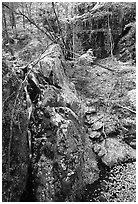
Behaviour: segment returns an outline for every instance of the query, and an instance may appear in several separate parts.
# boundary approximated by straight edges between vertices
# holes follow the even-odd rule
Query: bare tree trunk
[[[3,14],[3,20],[5,32],[6,39],[8,42],[8,48],[12,56],[14,56],[14,53],[11,47],[10,39],[9,36],[7,26],[6,16],[5,12],[5,8],[4,7],[2,8]]]
[[[16,23],[15,12],[15,8],[17,3],[15,2],[11,2],[9,3],[10,11],[10,17],[11,25],[14,36],[16,36],[17,31],[16,28]]]
[[[56,19],[58,27],[59,33],[61,37],[63,44],[63,45],[66,49],[66,46],[63,35],[62,31],[59,20],[57,14],[55,10],[55,6],[54,2],[52,2],[52,6]]]
[[[111,52],[111,56],[113,59],[113,48],[112,35],[111,31],[109,17],[109,13],[108,15],[108,24],[109,36],[110,40]]]
[[[32,19],[32,12],[31,5],[32,7],[32,2],[29,2],[29,18]],[[30,24],[30,28],[32,28],[32,24]]]
[[[14,3],[12,2],[9,3],[10,11],[10,18],[11,26],[14,32],[15,31],[16,33],[16,24],[14,12]]]
[[[2,10],[3,12],[3,16],[4,30],[6,32],[4,32],[6,36],[6,38],[8,41],[9,37],[7,29],[7,25],[5,12],[5,8],[3,6]]]
[[[23,16],[23,28],[25,31],[25,18],[23,14],[22,18]],[[25,14],[24,5],[23,1],[21,4],[22,4],[22,13]]]
[[[74,33],[74,21],[73,23],[73,28],[72,32],[73,36],[73,60],[74,58],[75,47],[75,43],[74,36],[75,38]]]
[[[74,57],[75,47],[75,42],[74,29],[74,22],[73,20],[72,29],[73,29],[72,32],[72,40],[73,44],[72,42],[73,46],[73,60],[75,56]],[[74,12],[74,3],[73,5],[72,12]],[[73,16],[73,13],[72,14]]]
[[[38,1],[36,4],[35,2],[35,21],[38,25],[39,21],[38,23],[38,13],[37,15],[38,9],[37,10],[38,6],[40,8]],[[38,35],[40,32],[40,30],[38,28],[37,31]]]

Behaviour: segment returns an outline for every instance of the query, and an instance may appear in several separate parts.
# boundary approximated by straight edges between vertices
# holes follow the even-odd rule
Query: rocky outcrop
[[[108,138],[103,141],[103,142],[95,144],[93,148],[95,153],[102,159],[102,162],[106,164],[106,165],[111,167],[112,166],[118,163],[125,162],[129,160],[135,161],[136,159],[136,151],[128,145],[125,143],[120,142],[117,138]]]
[[[76,185],[82,186],[82,177],[83,155],[83,151],[82,134],[83,133],[78,122],[70,112],[67,108],[49,107],[44,107],[43,109],[39,108],[36,111],[35,117],[39,119],[40,123],[36,124],[35,122],[32,126],[36,126],[37,134],[32,131],[32,134],[34,138],[34,151],[35,149],[33,160],[33,171],[36,172],[35,177],[35,183],[38,179],[38,186],[36,186],[36,197],[38,201],[55,201],[69,199],[69,196],[73,195],[76,189],[74,189]],[[41,111],[41,118],[39,115]]]
[[[32,137],[32,170],[34,178],[34,182],[33,189],[36,200],[40,202],[57,201],[74,201],[81,196],[82,190],[87,183],[93,183],[98,177],[99,173],[99,169],[98,169],[95,155],[91,148],[86,147],[85,140],[85,130],[83,126],[83,119],[84,111],[83,106],[78,98],[75,88],[68,80],[64,72],[64,60],[61,49],[58,45],[52,45],[43,55],[40,60],[39,67],[36,77],[41,78],[41,100],[37,103],[35,105],[29,127]]]
[[[87,132],[87,136],[91,142],[91,147],[96,155],[97,155],[98,159],[102,159],[100,160],[107,166],[111,167],[119,163],[129,161],[135,161],[136,159],[136,154],[135,147],[132,148],[130,143],[127,144],[121,140],[120,140],[116,137],[110,137],[114,135],[115,135],[115,129],[113,132],[112,127],[109,134],[109,129],[111,128],[106,125],[106,127],[100,120],[103,118],[98,117],[96,111],[93,110],[95,109],[91,107],[88,107],[86,113],[84,124],[86,125]],[[129,139],[133,136],[128,135]],[[124,121],[124,124],[127,124],[127,121]],[[130,120],[128,120],[129,126],[130,124]],[[132,137],[135,138],[135,135]]]
[[[128,23],[130,24],[126,25],[124,30],[127,30],[126,35],[123,36],[119,41],[117,47],[119,54],[118,56],[120,61],[124,62],[129,61],[133,62],[131,63],[136,63],[136,45],[135,47],[136,39],[136,27],[135,23]]]
[[[75,5],[75,10],[77,15],[72,19],[69,26],[73,25],[73,33],[75,41],[74,49],[76,53],[81,53],[83,47],[83,51],[87,51],[88,49],[93,48],[94,54],[97,58],[103,58],[107,57],[111,55],[111,48],[113,53],[113,54],[117,56],[122,62],[126,61],[131,60],[135,62],[135,24],[136,6],[135,2],[124,2],[120,3],[116,2],[99,2],[94,6],[93,2],[89,3],[85,2],[79,3]],[[72,40],[71,35],[68,34],[71,42]]]
[[[105,132],[107,133],[103,123],[101,115],[97,114],[97,109],[92,100],[86,107],[84,104],[79,98],[73,83],[71,83],[65,74],[64,70],[66,65],[62,51],[59,45],[54,44],[49,46],[49,47],[41,57],[38,64],[34,67],[30,66],[26,72],[28,73],[27,84],[25,91],[22,91],[24,98],[22,98],[23,102],[24,112],[23,117],[16,118],[19,123],[13,125],[13,136],[11,152],[12,157],[11,164],[12,171],[10,172],[11,176],[11,183],[6,183],[4,186],[4,193],[10,194],[10,201],[27,201],[46,202],[63,201],[63,202],[72,201],[71,202],[80,200],[83,196],[83,192],[86,186],[93,184],[99,177],[100,173],[99,160],[107,166],[112,166],[118,162],[127,161],[127,159],[135,159],[135,151],[127,145],[117,140],[119,139],[106,138]],[[7,127],[4,125],[4,130],[6,134]],[[6,191],[8,184],[10,190]],[[4,202],[8,196],[6,194]],[[14,125],[16,125],[16,129],[14,129]],[[8,143],[6,140],[4,144]],[[17,167],[19,163],[19,169]]]

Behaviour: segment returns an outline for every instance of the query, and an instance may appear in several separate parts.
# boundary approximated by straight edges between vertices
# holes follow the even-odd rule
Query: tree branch
[[[55,10],[54,2],[52,2],[52,7],[57,21],[58,26],[61,36],[64,46],[66,47],[66,44],[63,37],[62,32],[60,25],[60,23],[58,19],[58,17]]]
[[[125,107],[121,105],[117,104],[118,107],[128,110],[133,113],[136,114],[136,111],[133,110],[127,107]]]
[[[42,32],[47,35],[48,38],[52,41],[57,43],[57,40],[55,39],[54,38],[48,30],[46,31],[48,32],[46,32],[38,26],[35,22],[28,18],[29,17],[24,14],[18,9],[18,12],[14,11],[14,13],[18,15],[22,15],[24,17],[32,24],[36,27],[38,28],[36,29],[38,29]],[[10,10],[12,9],[4,3],[2,5],[9,9]]]
[[[28,18],[26,15],[22,13],[20,10],[18,10],[20,15],[24,16],[30,23],[34,25],[35,27],[37,27],[40,31],[47,35],[48,38],[49,38],[51,41],[57,41],[53,38],[53,36],[51,36],[51,33],[47,29],[48,33],[43,30],[43,29],[40,28],[35,22]],[[48,34],[49,33],[49,34]]]

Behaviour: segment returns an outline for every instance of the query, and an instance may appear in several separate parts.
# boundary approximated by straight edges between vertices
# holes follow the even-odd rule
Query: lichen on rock
[[[84,186],[88,183],[93,183],[98,177],[99,171],[93,150],[91,148],[87,151],[85,140],[85,131],[82,118],[84,113],[84,110],[78,97],[74,86],[69,81],[64,74],[63,68],[64,60],[61,64],[61,58],[53,52],[52,56],[43,58],[44,65],[43,66],[43,71],[41,65],[40,67],[42,74],[49,79],[50,75],[46,75],[45,71],[47,68],[53,71],[53,75],[54,77],[52,83],[45,86],[45,90],[43,91],[42,102],[37,105],[34,110],[32,120],[30,127],[30,130],[32,134],[33,141],[33,148],[34,150],[32,167],[33,169],[35,180],[34,190],[38,201],[75,201],[77,197],[81,196]],[[56,52],[58,52],[58,49],[55,44]],[[52,63],[47,64],[47,61]]]
[[[93,148],[94,148],[94,152],[101,158],[103,163],[104,163],[108,166],[110,166],[110,167],[118,163],[125,162],[129,160],[135,161],[136,159],[136,151],[128,145],[125,143],[118,140],[120,139],[114,138],[106,138],[104,141],[98,144],[96,143]]]

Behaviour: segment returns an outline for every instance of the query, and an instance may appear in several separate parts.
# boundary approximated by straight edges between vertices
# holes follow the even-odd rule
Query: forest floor
[[[119,72],[113,72],[96,65],[90,66],[85,65],[81,66],[75,65],[75,69],[73,68],[70,76],[71,80],[75,83],[76,88],[82,100],[86,106],[90,106],[95,108],[97,112],[97,118],[102,116],[101,120],[104,125],[104,131],[105,137],[115,137],[120,139],[125,142],[133,148],[136,149],[136,117],[135,113],[136,109],[136,98],[135,94],[136,84],[136,68],[128,62],[129,63],[125,63],[119,62],[114,59],[110,58],[106,58],[98,61],[98,63],[113,70],[119,70]],[[120,164],[111,168],[109,172],[104,172],[105,176],[101,175],[101,178],[92,185],[88,186],[86,193],[84,197],[84,201],[98,201],[102,202],[106,201],[111,202],[132,202],[136,201],[136,163],[134,162],[124,164]]]
[[[98,115],[103,116],[102,121],[105,127],[105,132],[108,136],[111,133],[116,132],[116,128],[123,134],[119,134],[122,139],[126,139],[123,137],[129,134],[131,135],[135,134],[136,114],[135,116],[136,104],[135,90],[136,88],[136,70],[135,66],[129,65],[131,64],[120,63],[109,58],[98,61],[98,63],[113,70],[113,72],[96,65],[90,66],[80,66],[75,67],[73,75],[72,80],[75,84],[75,86],[79,93],[82,100],[86,105],[91,106],[95,106]],[[114,72],[115,70],[119,70],[119,72]]]

